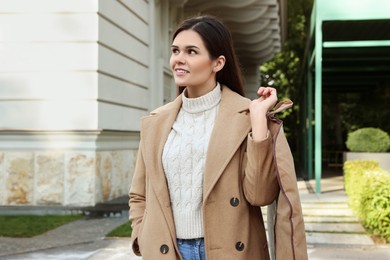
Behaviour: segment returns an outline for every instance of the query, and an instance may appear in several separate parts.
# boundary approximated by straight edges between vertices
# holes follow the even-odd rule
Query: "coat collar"
[[[210,139],[209,143],[204,175],[204,200],[206,199],[233,155],[245,139],[251,128],[250,123],[248,109],[250,100],[239,95],[231,90],[227,86],[222,86],[222,95],[217,117]],[[151,114],[142,119],[142,128],[141,137],[143,144],[143,154],[145,158],[145,163],[151,168],[149,173],[152,180],[153,186],[162,206],[166,208],[170,206],[169,194],[166,180],[162,164],[162,154],[164,146],[181,106],[182,102],[182,98],[180,94],[174,101],[151,112]]]

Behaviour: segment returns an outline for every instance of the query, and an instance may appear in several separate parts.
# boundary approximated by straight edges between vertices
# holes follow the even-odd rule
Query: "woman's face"
[[[209,53],[204,44],[202,39],[198,33],[192,30],[184,30],[176,36],[172,44],[171,50],[172,52],[170,60],[170,65],[173,72],[174,78],[177,86],[186,86],[188,96],[192,98],[203,95],[212,90],[216,85],[216,72],[219,70],[218,65],[218,59],[211,61]]]

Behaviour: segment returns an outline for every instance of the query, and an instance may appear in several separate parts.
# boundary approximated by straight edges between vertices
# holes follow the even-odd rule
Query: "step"
[[[348,196],[343,192],[335,192],[331,193],[323,193],[319,194],[311,193],[306,194],[304,193],[300,193],[300,200],[302,204],[305,203],[346,203],[348,200]]]
[[[314,202],[312,203],[301,203],[302,210],[303,209],[309,209],[313,208],[324,209],[349,209],[349,207],[347,203],[335,202]]]
[[[305,230],[308,232],[320,232],[351,233],[358,233],[362,234],[366,233],[365,229],[363,228],[361,224],[357,223],[307,223],[306,221],[305,226]]]
[[[319,218],[320,221],[322,217],[323,218],[331,218],[335,219],[339,218],[344,221],[348,222],[353,221],[357,221],[357,218],[355,214],[348,206],[344,205],[335,205],[337,206],[331,208],[326,206],[327,205],[313,205],[309,206],[307,205],[303,205],[302,210],[305,219],[308,217]],[[261,210],[262,210],[263,218],[266,218],[268,210],[267,207],[262,207]],[[334,220],[329,220],[332,221]]]
[[[359,219],[357,217],[353,216],[346,216],[342,217],[338,216],[304,216],[304,221],[308,223],[352,223],[358,223],[359,221]]]
[[[351,246],[362,245],[374,245],[374,243],[372,239],[367,235],[361,234],[351,234],[329,233],[325,233],[307,232],[306,235],[307,244],[322,244],[345,245]]]
[[[307,208],[302,210],[304,216],[351,216],[351,217],[355,216],[354,212],[350,209],[330,209],[322,208],[324,209],[314,208]]]
[[[313,201],[311,202],[301,202],[301,208],[304,209],[350,209],[350,208],[347,202],[324,202],[316,201],[318,202]],[[266,211],[268,207],[269,206],[265,206],[261,207],[262,211]]]

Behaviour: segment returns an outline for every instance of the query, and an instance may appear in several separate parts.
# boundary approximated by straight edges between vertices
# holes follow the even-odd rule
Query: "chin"
[[[187,86],[188,82],[181,80],[175,80],[175,84],[178,86]]]

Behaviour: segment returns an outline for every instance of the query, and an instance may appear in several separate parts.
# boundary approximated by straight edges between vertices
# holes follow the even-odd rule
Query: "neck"
[[[189,98],[197,98],[202,96],[208,93],[214,89],[218,82],[214,81],[210,83],[207,83],[207,85],[201,86],[187,86],[186,89],[186,96]]]

